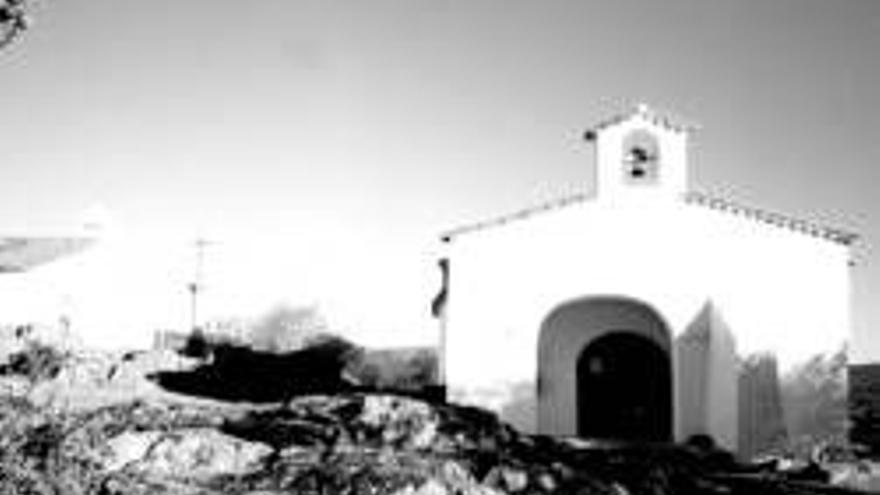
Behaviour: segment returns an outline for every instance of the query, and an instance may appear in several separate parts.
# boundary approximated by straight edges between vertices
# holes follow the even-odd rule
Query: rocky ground
[[[521,434],[485,411],[385,393],[350,390],[324,394],[313,390],[282,401],[262,403],[197,398],[165,390],[149,377],[162,370],[191,371],[199,362],[168,352],[114,355],[67,356],[52,368],[53,356],[44,356],[40,367],[12,359],[0,367],[0,493],[7,494],[335,494],[464,495],[569,493],[574,494],[838,494],[858,492],[818,481],[824,473],[783,471],[736,464],[730,457],[707,448],[649,445],[612,445]]]

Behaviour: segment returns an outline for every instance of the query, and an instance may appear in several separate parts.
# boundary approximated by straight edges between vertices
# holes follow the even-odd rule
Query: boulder
[[[27,377],[16,375],[10,376],[0,376],[0,396],[7,397],[15,397],[19,398],[26,397],[29,393],[31,389],[31,382]]]
[[[197,364],[195,360],[182,357],[171,351],[161,350],[139,353],[117,354],[105,352],[81,352],[68,359],[55,376],[51,379],[38,382],[29,393],[30,400],[39,406],[59,410],[81,411],[92,410],[111,405],[129,403],[137,399],[148,399],[166,395],[163,390],[147,378],[148,374],[163,370],[171,370],[175,371],[192,368]]]
[[[109,472],[117,471],[142,460],[148,455],[151,447],[158,443],[161,437],[161,432],[156,431],[138,432],[126,431],[112,438],[103,446],[101,458],[102,469]]]
[[[353,424],[362,430],[378,436],[383,444],[399,448],[416,449],[426,449],[431,447],[436,437],[439,418],[430,405],[421,401],[390,395],[368,395],[364,397],[361,413]]]
[[[106,445],[108,451],[102,467],[108,472],[123,469],[145,474],[152,478],[192,479],[204,481],[221,476],[241,476],[258,470],[266,457],[272,452],[271,448],[263,444],[241,440],[213,429],[196,428],[163,432],[157,431],[125,432],[109,440]]]

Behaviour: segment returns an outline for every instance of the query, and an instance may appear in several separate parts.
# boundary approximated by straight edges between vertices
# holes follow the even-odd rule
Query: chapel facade
[[[693,130],[641,106],[594,126],[585,135],[596,151],[595,193],[578,195],[448,231],[442,235],[444,283],[442,303],[436,308],[442,330],[442,373],[450,400],[489,408],[521,430],[543,434],[645,441],[682,441],[696,434],[710,434],[722,447],[741,451],[743,430],[750,428],[743,409],[741,366],[751,355],[772,355],[785,367],[840,348],[850,335],[850,246],[855,239],[853,234],[693,191],[688,180],[687,144]]]

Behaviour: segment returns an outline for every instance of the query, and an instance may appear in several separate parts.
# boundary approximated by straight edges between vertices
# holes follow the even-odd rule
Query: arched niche
[[[538,352],[538,432],[546,434],[661,441],[671,439],[673,427],[673,382],[670,332],[661,315],[648,304],[631,298],[603,296],[578,299],[564,303],[552,310],[543,321],[540,330]]]

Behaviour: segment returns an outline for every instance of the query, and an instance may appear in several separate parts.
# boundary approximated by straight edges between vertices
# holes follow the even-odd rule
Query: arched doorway
[[[671,369],[669,356],[658,345],[642,335],[623,331],[614,331],[597,338],[583,349],[577,361],[577,401],[578,435],[584,437],[631,440],[666,441],[671,439]]]
[[[543,321],[539,335],[537,388],[538,404],[538,432],[542,434],[659,441],[669,440],[672,436],[674,411],[673,400],[671,338],[668,328],[660,314],[646,303],[625,297],[596,296],[571,301],[554,308]]]

